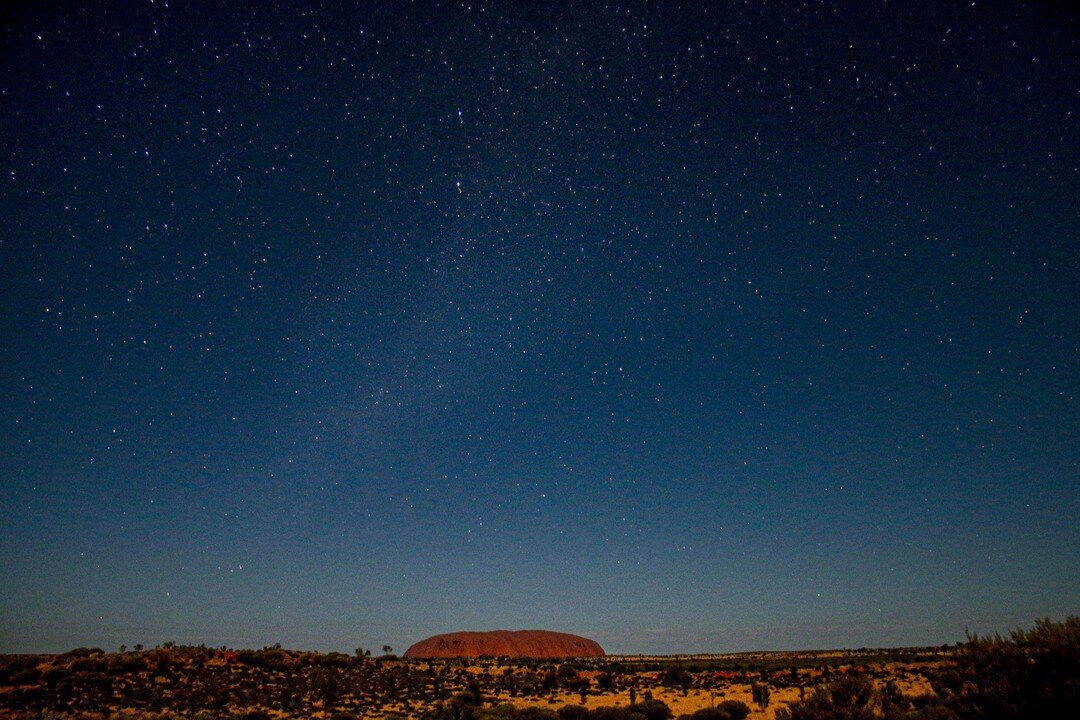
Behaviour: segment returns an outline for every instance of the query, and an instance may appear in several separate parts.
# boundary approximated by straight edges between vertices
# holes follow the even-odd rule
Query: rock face
[[[509,657],[554,658],[604,656],[604,651],[597,642],[571,634],[539,630],[508,631],[500,630],[485,632],[457,632],[433,636],[411,646],[403,655],[410,657],[426,657],[435,658],[492,656]]]

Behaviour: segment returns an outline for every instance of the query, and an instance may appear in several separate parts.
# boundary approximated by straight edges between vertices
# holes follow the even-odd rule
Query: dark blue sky
[[[156,2],[21,4],[0,17],[0,576],[0,652],[177,642],[332,649],[407,645],[431,633],[462,629],[542,628],[584,633],[614,652],[691,652],[955,642],[969,629],[1003,630],[1080,608],[1080,412],[1080,172],[1078,16],[1054,2],[612,3],[204,3]]]

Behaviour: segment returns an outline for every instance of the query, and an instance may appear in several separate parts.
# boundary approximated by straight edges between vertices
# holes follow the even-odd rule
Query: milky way
[[[614,653],[937,644],[1075,612],[1080,601],[1077,387],[1080,383],[1080,174],[1078,17],[1055,3],[635,3],[190,3],[27,4],[0,17],[0,442],[0,653],[174,642],[329,649],[395,646],[451,630],[542,628],[584,634]]]

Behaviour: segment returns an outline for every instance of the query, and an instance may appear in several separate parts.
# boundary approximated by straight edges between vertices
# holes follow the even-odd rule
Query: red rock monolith
[[[604,649],[594,641],[580,636],[564,633],[539,630],[505,631],[506,630],[483,632],[458,632],[436,635],[414,644],[403,654],[407,657],[425,657],[434,658],[491,656],[508,657],[553,658],[604,656]]]

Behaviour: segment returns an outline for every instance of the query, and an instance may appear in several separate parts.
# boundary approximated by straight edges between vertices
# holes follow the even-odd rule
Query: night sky
[[[430,634],[462,629],[539,628],[587,634],[611,652],[693,652],[944,643],[1080,611],[1080,18],[1062,2],[566,2],[200,3],[156,1],[4,4],[0,37],[0,653],[179,642],[344,650],[406,646]]]

